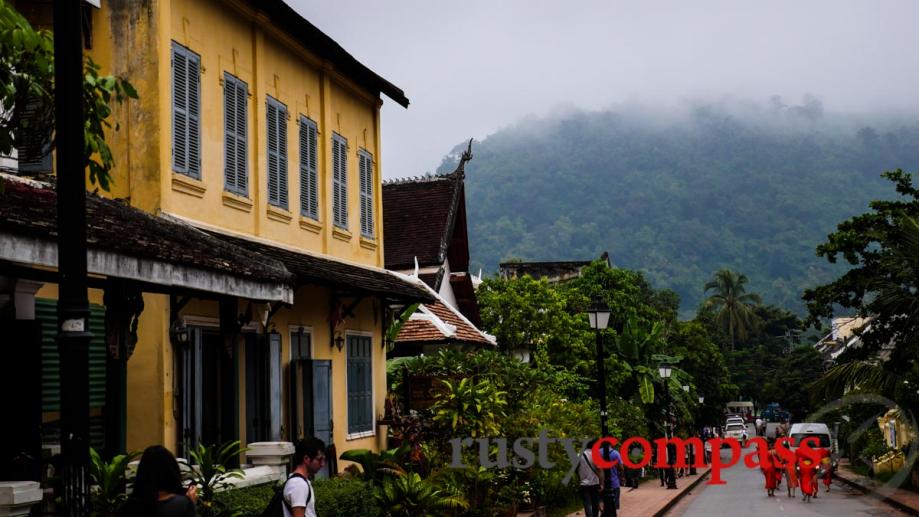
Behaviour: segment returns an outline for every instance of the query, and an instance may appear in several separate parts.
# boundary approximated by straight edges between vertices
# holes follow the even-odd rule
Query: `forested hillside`
[[[865,211],[870,200],[895,196],[892,185],[878,177],[885,169],[919,170],[919,120],[903,117],[863,117],[825,112],[818,100],[809,99],[800,106],[786,106],[776,97],[765,105],[696,104],[675,115],[634,107],[531,118],[494,133],[473,146],[474,159],[466,166],[468,212],[473,270],[496,271],[498,262],[516,258],[527,260],[576,260],[596,258],[606,249],[617,266],[643,271],[657,288],[671,288],[680,294],[684,313],[695,308],[703,296],[702,286],[715,270],[725,266],[750,276],[750,290],[761,293],[766,301],[800,312],[802,288],[831,280],[840,270],[815,257],[814,249],[841,220]],[[458,148],[442,162],[439,172],[453,169]]]

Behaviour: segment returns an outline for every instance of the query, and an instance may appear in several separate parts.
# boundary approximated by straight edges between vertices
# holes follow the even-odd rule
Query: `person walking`
[[[775,466],[773,451],[770,451],[765,460],[760,466],[760,467],[765,479],[765,487],[768,497],[774,497],[774,492],[777,487],[776,464]]]
[[[788,461],[783,464],[783,473],[785,480],[788,497],[796,497],[796,490],[799,485],[795,461]]]
[[[799,471],[800,485],[804,501],[809,502],[811,498],[816,496],[818,484],[816,479],[817,473],[817,464],[813,462],[810,458],[799,458]]]
[[[580,480],[579,489],[586,517],[598,517],[600,509],[600,475],[598,470],[592,459],[592,450],[596,440],[591,440],[580,454],[577,467],[577,472]]]
[[[119,514],[123,516],[156,517],[196,517],[195,504],[197,500],[197,487],[191,483],[187,488],[183,487],[178,463],[174,455],[163,446],[157,445],[146,448],[140,460],[132,492]]]
[[[296,445],[293,458],[294,470],[288,478],[283,488],[283,503],[284,517],[317,517],[315,506],[316,499],[309,477],[314,475],[321,470],[325,462],[325,455],[326,447],[323,441],[314,437],[299,441]]]
[[[611,483],[606,484],[611,486],[613,503],[617,511],[620,509],[620,497],[621,491],[620,472],[623,467],[621,455],[615,448],[610,447],[609,451],[609,455],[606,459],[614,464],[613,468],[604,472],[611,475]]]

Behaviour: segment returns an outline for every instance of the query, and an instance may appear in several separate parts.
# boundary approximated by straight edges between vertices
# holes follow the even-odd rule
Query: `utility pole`
[[[54,52],[54,102],[56,151],[59,296],[57,309],[58,323],[57,341],[60,355],[61,395],[62,497],[63,515],[75,517],[89,515],[89,462],[88,417],[89,405],[88,382],[88,348],[91,337],[88,324],[89,310],[87,291],[86,202],[84,146],[83,79],[83,44],[81,30],[82,2],[77,0],[55,0],[53,6]]]

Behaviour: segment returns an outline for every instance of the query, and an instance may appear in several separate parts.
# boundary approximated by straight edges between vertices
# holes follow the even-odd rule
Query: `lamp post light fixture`
[[[664,382],[665,408],[665,438],[669,439],[673,437],[673,433],[670,424],[670,403],[669,382],[672,372],[672,367],[668,364],[664,363],[659,366],[659,373]],[[666,470],[666,479],[667,489],[677,489],[675,470],[673,466],[676,453],[675,444],[668,444],[666,451],[666,463],[668,466]]]
[[[698,401],[700,405],[704,403],[704,395],[699,395],[698,397]]]
[[[690,386],[688,385],[682,385],[682,388],[684,392],[689,393],[690,389]]]
[[[602,331],[607,328],[610,316],[610,311],[607,305],[599,301],[595,301],[587,311],[590,327],[595,331],[596,337],[597,361],[597,378],[600,403],[600,421],[602,437],[609,437],[604,349],[602,342]],[[613,473],[612,469],[606,469],[603,482],[604,486],[602,491],[603,509],[602,517],[616,517],[617,514],[613,497],[612,478]],[[603,441],[603,454],[606,459],[610,458],[609,442]]]
[[[340,334],[334,339],[334,344],[337,348],[339,352],[341,352],[343,348],[345,340]]]

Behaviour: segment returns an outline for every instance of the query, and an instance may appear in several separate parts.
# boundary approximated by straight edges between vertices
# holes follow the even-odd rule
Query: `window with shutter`
[[[50,116],[52,107],[44,106],[41,98],[31,93],[26,96],[24,106],[18,111],[17,130],[17,166],[18,172],[29,174],[48,172],[52,172],[51,137]]]
[[[172,83],[173,141],[173,171],[183,174],[200,180],[200,57],[199,55],[173,41],[172,48],[172,63],[173,79]]]
[[[366,237],[373,238],[374,234],[373,199],[373,160],[371,155],[366,151],[362,149],[359,153],[360,206],[361,234]]]
[[[372,375],[372,362],[371,358],[372,340],[369,336],[349,335],[347,340],[348,344],[347,371],[348,417],[348,433],[351,434],[372,432],[374,428]]]
[[[268,187],[268,200],[270,204],[286,209],[288,205],[287,158],[286,152],[287,148],[287,108],[284,104],[269,96],[267,100],[267,133]]]
[[[244,196],[248,196],[247,183],[247,101],[248,95],[247,84],[239,79],[225,72],[224,77],[224,88],[225,100],[224,104],[225,120],[225,190]]]
[[[317,149],[317,127],[315,122],[308,118],[301,116],[299,128],[300,146],[300,209],[303,216],[318,220],[318,198]]]
[[[333,160],[333,221],[335,225],[344,228],[348,228],[347,185],[347,140],[338,134],[333,134],[332,140]]]

